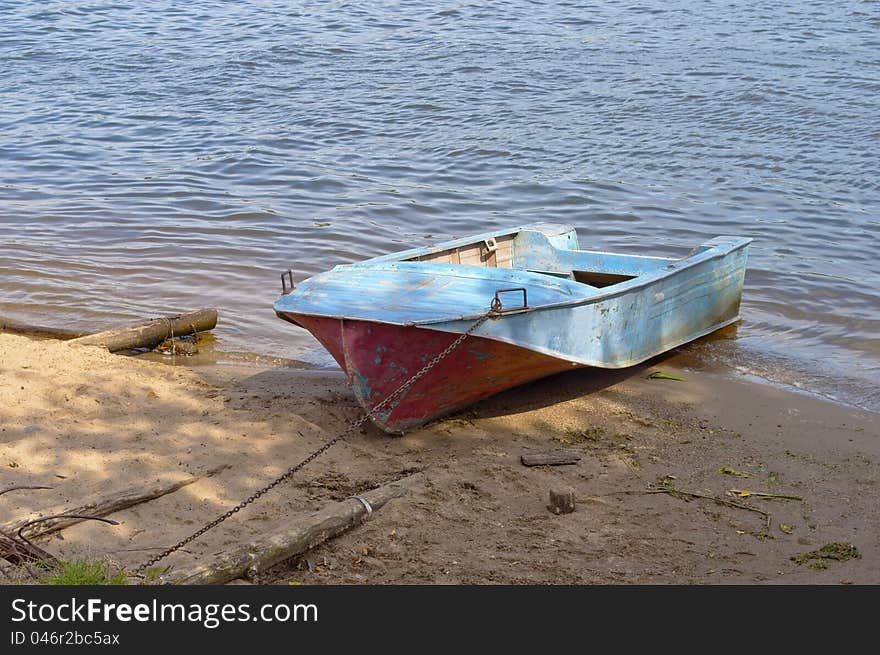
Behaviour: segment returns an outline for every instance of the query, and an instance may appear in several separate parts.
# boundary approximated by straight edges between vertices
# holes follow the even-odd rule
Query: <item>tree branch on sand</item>
[[[210,470],[201,476],[192,476],[173,482],[158,483],[152,486],[138,485],[94,499],[74,508],[54,508],[40,512],[33,516],[8,523],[0,528],[2,532],[13,533],[21,529],[24,537],[33,538],[49,534],[68,527],[88,518],[103,517],[118,511],[167,495],[207,477],[211,477],[230,466],[224,465]],[[87,518],[81,518],[84,514]]]

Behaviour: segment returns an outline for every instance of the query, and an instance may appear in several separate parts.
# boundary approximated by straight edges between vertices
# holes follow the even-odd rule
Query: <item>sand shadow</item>
[[[597,393],[639,375],[646,375],[649,369],[674,361],[676,366],[684,365],[701,367],[705,364],[701,350],[713,342],[735,340],[737,326],[733,325],[657,356],[639,364],[621,369],[605,369],[590,367],[581,368],[552,375],[500,393],[454,413],[444,418],[460,418],[479,419],[496,417],[546,408],[557,404]]]

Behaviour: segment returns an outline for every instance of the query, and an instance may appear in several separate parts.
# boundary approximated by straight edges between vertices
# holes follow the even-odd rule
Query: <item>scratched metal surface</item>
[[[543,275],[510,269],[498,269],[473,266],[408,262],[353,267],[340,266],[305,281],[292,294],[281,297],[275,304],[276,311],[379,321],[401,325],[449,320],[486,313],[497,289],[526,287],[530,305],[541,306],[585,297],[591,288],[576,283]],[[503,302],[521,305],[521,295],[504,293]]]
[[[401,432],[511,387],[554,373],[572,368],[571,363],[490,339],[472,337],[434,367],[402,396],[374,417],[374,423],[388,432]],[[429,353],[443,352],[458,335],[413,327],[404,327],[358,321],[338,321],[325,319],[320,329],[341,335],[344,346],[339,354],[355,395],[363,407],[368,410],[388,396],[429,361]]]

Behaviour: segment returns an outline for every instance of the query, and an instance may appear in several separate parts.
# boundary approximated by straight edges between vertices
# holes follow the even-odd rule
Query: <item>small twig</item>
[[[680,490],[673,487],[668,488],[659,488],[649,489],[643,492],[647,494],[665,494],[674,496],[694,498],[710,500],[718,504],[730,507],[744,510],[759,514],[765,518],[768,531],[771,523],[771,515],[766,511],[733,501],[713,496]]]
[[[771,514],[763,510],[730,500],[714,496],[692,492],[683,491],[670,486],[669,488],[651,488],[647,490],[626,490],[606,493],[601,496],[640,494],[664,494],[676,496],[711,500],[719,504],[756,513],[764,517],[766,521],[766,527],[769,531],[771,522]]]
[[[33,547],[33,545],[21,532],[27,527],[45,521],[61,518],[74,518],[82,520],[93,520],[103,522],[112,525],[119,525],[118,521],[95,516],[78,514],[59,514],[38,518],[27,522],[18,528],[18,537],[24,542]]]
[[[625,495],[642,494],[647,493],[643,490],[622,490],[620,491],[611,492],[604,494],[599,494],[593,497],[600,497],[618,495]],[[579,499],[575,499],[579,502],[586,502]]]
[[[158,546],[156,547],[133,548],[125,549],[120,549],[111,551],[115,553],[128,552],[154,551],[159,550],[164,550],[168,546]],[[178,552],[187,553],[191,553],[192,551],[180,548]]]
[[[34,490],[49,489],[53,489],[53,487],[47,486],[14,486],[0,491],[0,495],[19,490]]]
[[[732,489],[727,492],[731,495],[739,497],[748,497],[753,496],[759,498],[771,500],[775,499],[784,500],[803,501],[803,497],[794,495],[787,495],[737,489]]]

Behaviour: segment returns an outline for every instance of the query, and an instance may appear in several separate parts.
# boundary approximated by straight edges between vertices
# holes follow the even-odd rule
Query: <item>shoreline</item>
[[[270,572],[259,582],[316,584],[423,583],[726,583],[749,582],[826,583],[880,583],[880,523],[872,509],[880,499],[876,462],[880,460],[880,414],[714,371],[686,348],[646,365],[620,371],[572,371],[511,390],[401,437],[390,437],[370,426],[311,465],[293,480],[165,562],[177,567],[272,530],[336,500],[382,484],[405,471],[425,471],[425,488],[392,502],[363,525]],[[340,371],[272,365],[271,361],[173,366],[50,342],[0,335],[0,380],[0,396],[2,484],[53,484],[53,491],[0,495],[1,522],[98,493],[231,464],[232,468],[164,497],[114,515],[120,527],[82,523],[37,543],[61,555],[104,554],[128,568],[209,521],[361,415]],[[800,496],[804,501],[765,500],[758,496],[735,500],[772,514],[769,530],[755,513],[703,500],[647,491],[670,476],[675,489],[734,500],[730,489]],[[854,543],[863,556],[816,571],[789,559],[832,542]],[[582,457],[574,466],[527,468],[519,463],[520,454],[559,449]],[[579,505],[573,514],[555,516],[546,509],[548,489],[561,485],[575,490]],[[685,382],[645,379],[651,369],[681,374]],[[750,477],[721,473],[723,467]]]
[[[838,405],[853,410],[879,414],[879,410],[859,404],[855,401],[781,379],[774,379],[726,360],[707,361],[700,352],[696,352],[694,346],[709,346],[719,338],[713,335],[708,335],[673,349],[662,355],[625,370],[632,370],[674,357],[678,367],[689,368],[755,384],[768,386],[781,391],[804,396]],[[207,349],[200,346],[201,352],[194,356],[171,355],[154,351],[127,355],[135,359],[200,370],[229,367],[252,367],[256,369],[275,367],[341,373],[339,366],[323,348],[316,343],[314,351],[323,353],[320,363],[310,360],[269,355],[254,351],[217,349],[212,342]],[[795,372],[787,370],[787,377],[795,376]],[[616,369],[596,369],[604,370],[610,375]],[[732,328],[722,328],[721,333]]]
[[[855,375],[834,378],[838,384],[830,385],[831,370],[825,369],[815,378],[807,361],[788,359],[771,350],[739,347],[738,332],[743,324],[739,322],[671,350],[657,358],[661,360],[672,353],[697,368],[748,380],[843,405],[858,410],[880,413],[880,406],[876,406],[877,393],[864,397],[864,392],[855,392],[856,388],[864,389],[867,380],[863,376]],[[216,332],[222,332],[223,326],[219,324],[214,331],[199,333],[199,352],[193,356],[174,356],[154,351],[127,354],[135,359],[159,362],[170,365],[201,369],[217,366],[233,365],[274,367],[279,366],[298,369],[340,371],[338,365],[329,353],[305,330],[299,335],[312,343],[312,348],[291,356],[276,355],[254,350],[225,348],[227,337],[218,337]],[[22,335],[39,340],[57,338],[36,333],[16,332]],[[807,380],[805,385],[798,380]],[[80,336],[86,332],[75,332]]]

